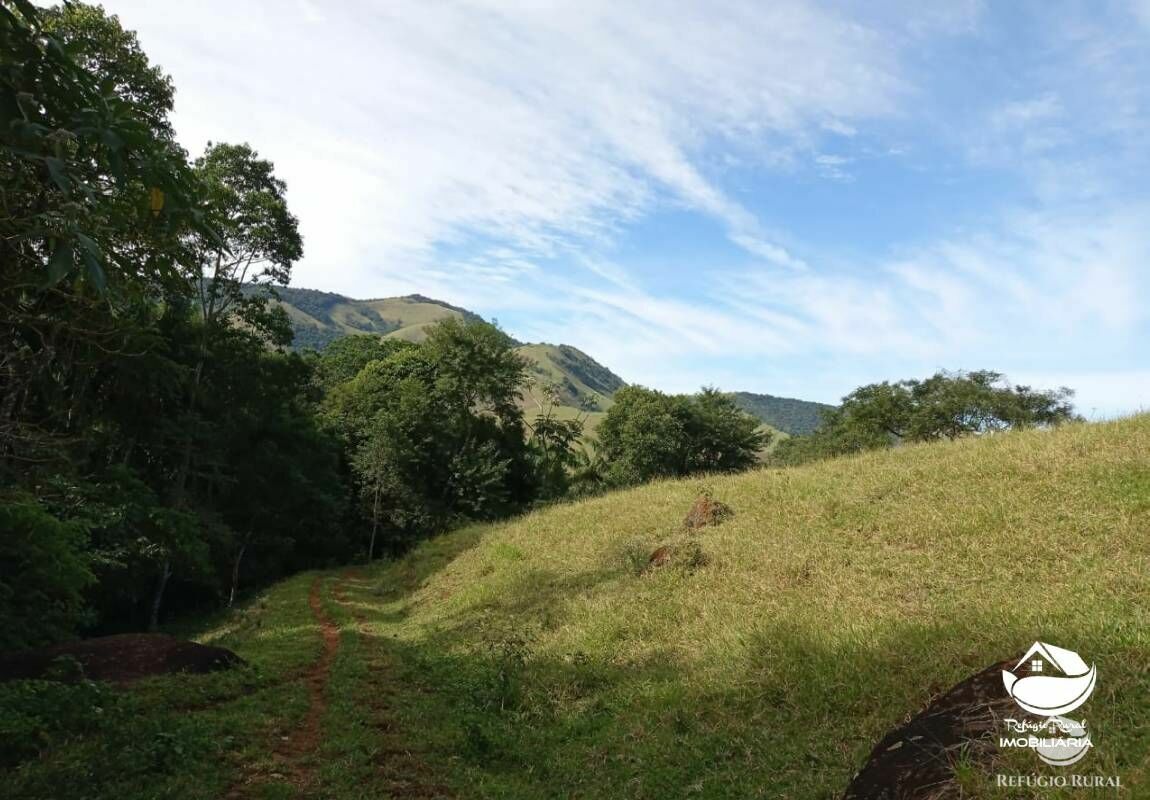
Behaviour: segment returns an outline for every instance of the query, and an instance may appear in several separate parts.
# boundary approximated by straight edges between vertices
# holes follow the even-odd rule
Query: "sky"
[[[962,369],[994,369],[1036,388],[1073,387],[1079,412],[1096,419],[1150,407],[1150,2],[870,2],[614,0],[507,2],[500,0],[198,0],[194,3],[106,0],[177,87],[174,127],[193,156],[209,141],[250,142],[285,181],[306,247],[291,284],[364,298],[421,292],[497,319],[516,339],[576,345],[629,381],[677,393],[707,385],[833,402],[859,385]]]

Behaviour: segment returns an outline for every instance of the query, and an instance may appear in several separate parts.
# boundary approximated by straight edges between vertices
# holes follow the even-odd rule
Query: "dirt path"
[[[364,637],[367,646],[362,655],[369,668],[370,682],[364,698],[371,711],[371,724],[377,737],[376,772],[386,792],[385,796],[415,800],[440,800],[455,797],[450,788],[438,780],[435,773],[424,760],[421,752],[414,750],[397,721],[391,704],[400,681],[397,675],[395,662],[381,642],[368,635]],[[357,633],[363,634],[363,627],[369,625],[369,619],[362,606],[347,596],[347,589],[362,590],[367,585],[361,570],[353,569],[344,573],[332,593],[334,599],[350,613]]]
[[[320,742],[323,721],[328,705],[327,689],[332,667],[340,647],[340,629],[330,618],[323,606],[323,578],[317,576],[311,585],[308,597],[309,608],[320,627],[322,648],[319,658],[300,677],[308,689],[308,711],[299,726],[280,737],[274,748],[272,769],[259,775],[248,775],[232,786],[225,796],[226,800],[240,800],[259,795],[256,791],[260,785],[270,781],[290,783],[304,797],[315,782],[312,758]],[[341,577],[333,590],[333,595],[340,596],[346,575]]]
[[[332,666],[339,649],[340,641],[339,628],[330,618],[323,607],[321,579],[316,578],[309,592],[308,602],[314,618],[320,624],[323,647],[321,655],[303,677],[308,688],[309,700],[308,712],[300,727],[292,731],[277,751],[288,760],[296,779],[291,782],[299,786],[305,786],[311,783],[310,769],[305,766],[308,756],[316,750],[320,739],[322,721],[327,709],[327,688]]]

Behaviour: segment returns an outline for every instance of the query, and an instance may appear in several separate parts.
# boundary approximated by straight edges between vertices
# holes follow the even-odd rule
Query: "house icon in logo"
[[[1097,674],[1095,665],[1088,666],[1077,653],[1042,642],[1035,642],[1012,671],[1002,670],[1004,685],[1008,693],[1023,710],[1039,716],[1052,717],[1068,713],[1085,703],[1095,687]]]

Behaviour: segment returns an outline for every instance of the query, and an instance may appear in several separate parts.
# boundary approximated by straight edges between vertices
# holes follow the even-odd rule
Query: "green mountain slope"
[[[424,338],[427,326],[446,318],[477,320],[482,318],[468,310],[420,295],[358,301],[338,294],[307,289],[287,288],[279,290],[278,304],[285,309],[292,323],[296,348],[322,349],[332,341],[345,335],[372,334],[418,342]],[[615,391],[626,384],[623,380],[585,353],[570,345],[528,344],[517,349],[530,363],[531,375],[539,385],[554,384],[558,386],[560,405],[575,410],[587,402],[593,410],[605,411]],[[534,404],[531,397],[526,397],[524,405],[530,411]],[[589,420],[589,428],[599,419]]]
[[[295,577],[199,632],[200,641],[232,648],[254,667],[246,672],[163,678],[139,695],[133,720],[196,741],[168,762],[164,796],[215,798],[239,784],[262,796],[290,796],[301,782],[317,797],[454,796],[472,798],[771,798],[793,800],[837,797],[878,740],[949,686],[1041,639],[1077,651],[1104,676],[1082,711],[1096,737],[1084,773],[1119,774],[1127,797],[1150,796],[1150,743],[1141,710],[1150,702],[1150,595],[1144,589],[1150,566],[1150,414],[1123,420],[904,447],[800,467],[708,479],[714,497],[733,507],[732,519],[688,535],[682,519],[701,487],[697,481],[663,482],[440,536],[394,562]],[[963,753],[956,797],[1064,798],[1080,794],[1047,787],[1004,794],[994,789],[994,773],[1053,774],[1031,751],[1014,749],[987,767]],[[108,738],[111,754],[124,746],[98,728],[80,753],[53,754],[19,780],[48,780]],[[663,545],[671,551],[670,563],[648,570],[648,555]],[[306,750],[282,744],[301,727],[312,732]]]
[[[811,433],[821,422],[821,413],[834,407],[817,402],[746,392],[734,392],[733,396],[737,405],[741,408],[774,428],[791,435],[802,435]]]
[[[479,319],[478,315],[464,309],[420,295],[364,300],[357,300],[333,293],[290,287],[278,289],[279,301],[291,320],[295,337],[294,346],[300,349],[322,349],[333,340],[349,334],[376,334],[416,341],[422,340],[426,326],[444,318]]]
[[[541,384],[555,384],[558,388],[562,405],[577,407],[584,401],[599,411],[610,406],[612,395],[626,384],[623,380],[582,351],[569,345],[531,344],[518,347],[518,352],[529,360],[532,377]]]
[[[466,309],[420,295],[364,300],[358,300],[334,293],[290,287],[278,290],[281,305],[291,320],[295,337],[294,347],[320,349],[341,336],[356,334],[375,334],[418,342],[424,338],[427,326],[444,318],[481,319]],[[588,407],[587,432],[592,433],[611,403],[613,394],[625,384],[624,380],[583,351],[568,345],[522,344],[517,350],[530,362],[530,375],[538,385],[553,384],[559,387],[560,415],[573,415],[576,409]],[[764,422],[769,429],[791,435],[809,433],[819,424],[821,411],[831,407],[824,404],[737,391],[734,396],[739,406]],[[524,396],[524,407],[528,415],[537,408],[538,391]]]

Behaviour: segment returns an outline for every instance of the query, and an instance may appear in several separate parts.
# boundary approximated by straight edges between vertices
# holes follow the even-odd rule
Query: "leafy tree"
[[[143,113],[150,129],[164,138],[174,139],[174,132],[168,118],[173,109],[174,89],[172,81],[159,67],[152,65],[142,49],[134,32],[123,28],[117,16],[108,16],[101,7],[80,2],[70,2],[65,5],[45,9],[42,14],[44,31],[63,43],[66,52],[77,66],[89,74],[99,76],[102,91],[128,101]]]
[[[571,490],[571,476],[585,463],[586,455],[581,446],[581,439],[590,406],[594,401],[590,398],[582,404],[580,412],[574,418],[560,418],[558,410],[561,393],[560,387],[553,383],[540,387],[529,384],[528,389],[537,410],[532,420],[525,423],[530,433],[530,445],[537,484],[537,499],[545,501],[556,500],[567,496]]]
[[[510,512],[532,499],[534,488],[521,411],[516,401],[526,368],[510,339],[491,324],[450,319],[432,326],[423,345],[392,346],[386,357],[369,361],[353,379],[335,387],[324,402],[324,416],[347,444],[362,500],[372,522],[369,555],[375,554],[378,533],[386,527],[394,549],[465,519],[490,519]],[[332,366],[319,368],[329,374],[372,351],[367,343],[355,342],[332,354]]]
[[[286,286],[290,279],[291,267],[302,255],[302,240],[298,232],[298,222],[288,209],[285,196],[286,184],[275,176],[273,163],[263,159],[248,145],[209,144],[205,154],[195,162],[195,172],[201,183],[208,218],[216,235],[201,238],[198,244],[198,262],[192,276],[192,283],[198,294],[201,315],[210,330],[231,312],[250,325],[259,322],[258,312],[266,305],[268,295],[244,291],[252,286]]]
[[[5,212],[0,221],[0,375],[0,471],[57,457],[82,428],[91,413],[88,380],[94,369],[118,356],[125,344],[125,324],[133,308],[183,290],[177,263],[184,251],[184,234],[193,231],[206,238],[211,233],[198,211],[194,183],[186,162],[157,124],[167,110],[116,92],[117,81],[107,81],[72,58],[87,59],[84,42],[71,42],[54,36],[84,26],[75,18],[88,12],[81,8],[53,12],[50,26],[30,3],[19,1],[0,6],[0,173]],[[124,37],[96,48],[112,63],[129,44]]]
[[[384,360],[399,350],[417,347],[413,343],[396,339],[386,339],[373,335],[350,335],[333,341],[315,361],[315,382],[322,391],[327,392],[355,377],[368,363]]]
[[[83,591],[93,579],[84,550],[85,532],[80,524],[62,522],[51,515],[33,499],[25,497],[7,497],[0,505],[0,529],[5,533],[0,539],[0,632],[0,651],[38,645],[67,635],[84,616]]]
[[[758,430],[758,421],[738,408],[729,397],[713,389],[704,389],[696,396],[670,395],[642,387],[628,386],[616,393],[613,404],[598,429],[599,449],[608,483],[616,485],[634,484],[662,477],[672,477],[707,471],[730,472],[748,468],[758,462],[758,454],[767,441],[766,435]]]
[[[691,398],[687,426],[687,435],[690,442],[688,453],[687,472],[738,472],[758,464],[760,452],[769,440],[769,435],[761,431],[759,420],[742,411],[730,395],[705,386],[699,393]]]
[[[24,644],[66,636],[81,624],[107,630],[157,623],[166,594],[185,607],[233,596],[241,574],[252,582],[347,556],[347,478],[336,441],[317,426],[316,401],[320,388],[307,361],[279,351],[291,338],[286,315],[269,301],[268,287],[285,284],[302,244],[272,166],[247,146],[214,145],[193,167],[174,141],[169,121],[173,92],[170,80],[148,61],[134,35],[97,6],[74,3],[41,11],[23,0],[0,3],[0,179],[5,213],[0,216],[0,522],[8,538],[1,542],[0,623]],[[44,622],[37,637],[27,634],[37,617]]]
[[[809,436],[794,437],[781,443],[773,456],[779,463],[798,463],[814,459],[897,445],[904,441],[921,442],[991,433],[1016,428],[1056,425],[1077,419],[1071,403],[1073,392],[1067,388],[1041,392],[1028,386],[1012,386],[1001,373],[982,370],[972,372],[938,373],[926,379],[872,384],[861,387],[844,398],[840,407],[826,414],[821,428]]]

